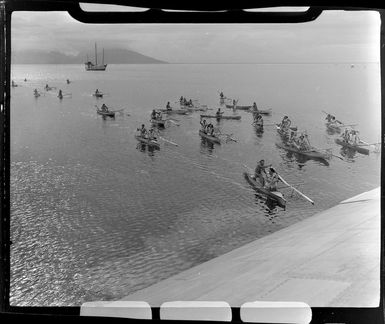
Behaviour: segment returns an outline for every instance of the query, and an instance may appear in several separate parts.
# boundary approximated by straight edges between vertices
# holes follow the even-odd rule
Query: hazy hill
[[[29,50],[31,51],[15,52],[12,53],[12,63],[15,64],[81,64],[85,62],[87,55],[90,60],[94,62],[95,58],[93,52],[82,52],[77,55],[70,55],[56,51],[48,52]],[[167,63],[131,50],[121,49],[105,49],[105,55],[104,64],[152,64]],[[98,53],[98,63],[102,61],[102,49]]]

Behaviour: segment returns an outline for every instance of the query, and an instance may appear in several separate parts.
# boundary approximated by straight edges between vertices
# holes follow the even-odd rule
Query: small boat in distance
[[[95,42],[95,64],[90,61],[87,55],[87,62],[85,63],[85,67],[86,71],[105,71],[107,66],[107,64],[104,64],[104,48],[103,51],[102,62],[101,66],[100,63],[98,66],[97,55],[97,46]]]

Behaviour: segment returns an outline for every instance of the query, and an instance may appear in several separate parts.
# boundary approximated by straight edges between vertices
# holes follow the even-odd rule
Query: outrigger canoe
[[[143,136],[135,135],[135,138],[140,142],[149,146],[156,147],[156,148],[160,148],[160,144],[155,140],[150,140],[147,138],[141,137]]]
[[[276,143],[277,146],[291,152],[306,156],[306,157],[316,159],[320,159],[325,160],[329,159],[329,155],[326,154],[318,151],[313,148],[312,149],[303,151],[304,150],[299,150],[296,148],[292,146],[287,145],[283,143]]]
[[[251,109],[249,110],[253,113],[257,113],[265,115],[270,115],[272,114],[272,110],[270,107],[270,109],[262,110],[258,109],[258,110]]]
[[[173,110],[167,109],[161,109],[157,110],[163,113],[172,114],[179,114],[184,115],[188,114],[188,111],[183,109],[171,109]]]
[[[340,125],[339,127],[336,123],[332,123],[328,122],[325,124],[328,130],[339,133],[341,132],[341,130]]]
[[[359,146],[348,143],[338,138],[336,140],[335,138],[335,143],[336,143],[344,147],[357,151],[357,152],[365,155],[369,155],[369,149],[364,148]]]
[[[226,104],[226,108],[230,108],[234,109],[235,107],[235,109],[244,110],[248,110],[253,107],[251,106],[244,106],[236,105],[234,108],[234,105],[230,105]]]
[[[151,119],[151,123],[157,125],[159,127],[165,127],[165,124],[167,120],[163,120]]]
[[[260,193],[277,202],[278,206],[279,206],[284,209],[285,209],[286,205],[286,201],[284,198],[282,193],[278,191],[271,191],[265,188],[257,181],[248,173],[244,171],[244,176],[246,180],[253,188],[255,190]]]
[[[218,115],[220,116],[214,115],[202,115],[201,113],[200,117],[205,118],[212,118],[223,119],[227,119],[240,120],[241,118],[241,116],[240,115],[236,116],[228,116]]]
[[[214,143],[221,144],[221,142],[219,138],[218,137],[209,135],[205,133],[201,130],[199,130],[199,134],[201,137],[206,139]]]
[[[181,108],[189,111],[204,111],[208,110],[207,106],[195,106],[181,105]]]
[[[111,111],[103,111],[97,108],[97,113],[103,116],[114,117],[115,117],[115,112]]]

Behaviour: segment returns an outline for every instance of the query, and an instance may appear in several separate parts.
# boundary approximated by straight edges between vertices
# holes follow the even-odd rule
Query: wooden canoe
[[[242,106],[238,105],[236,106],[235,107],[235,109],[242,110],[248,110],[253,107],[251,106]],[[234,105],[230,105],[226,104],[226,108],[230,108],[234,109],[234,106]]]
[[[340,125],[339,127],[336,123],[332,123],[328,122],[324,125],[326,125],[327,129],[333,132],[335,132],[340,133],[341,131]]]
[[[369,149],[364,148],[360,146],[354,145],[346,142],[338,138],[336,140],[335,138],[335,143],[336,143],[344,147],[357,151],[357,152],[365,155],[369,155]]]
[[[163,112],[161,113],[172,114],[179,114],[183,115],[188,114],[188,111],[183,109],[174,109],[170,110],[166,109],[160,109],[157,111]]]
[[[160,148],[160,144],[155,140],[150,140],[147,138],[141,137],[143,136],[135,135],[135,138],[140,142],[149,146],[156,147],[156,148]]]
[[[318,151],[312,148],[312,149],[304,151],[298,149],[292,146],[287,145],[283,143],[276,143],[276,145],[280,148],[282,148],[290,152],[296,153],[313,159],[321,159],[325,160],[329,159],[329,156],[326,154]]]
[[[93,97],[94,96],[97,98],[102,98],[103,97],[103,93],[93,93]]]
[[[241,118],[241,116],[240,115],[234,116],[227,116],[219,115],[221,116],[213,115],[201,115],[203,114],[199,115],[203,118],[210,118],[223,119],[227,119],[240,120]]]
[[[115,117],[115,112],[109,111],[105,112],[107,111],[103,111],[97,108],[97,113],[103,116],[114,117]]]
[[[165,127],[165,124],[167,120],[163,120],[151,119],[151,123],[158,126],[159,127]]]
[[[254,114],[258,113],[264,115],[271,115],[272,113],[272,109],[270,108],[271,109],[261,110],[262,109],[255,110],[251,108],[250,111]]]
[[[218,137],[209,135],[205,133],[201,130],[199,130],[199,134],[201,137],[206,139],[214,143],[221,144],[221,142],[219,138]]]
[[[260,193],[277,202],[278,206],[279,206],[284,209],[285,209],[286,205],[286,201],[284,198],[282,193],[278,191],[271,191],[265,188],[257,181],[248,173],[244,171],[244,176],[246,180],[253,188],[255,190]]]

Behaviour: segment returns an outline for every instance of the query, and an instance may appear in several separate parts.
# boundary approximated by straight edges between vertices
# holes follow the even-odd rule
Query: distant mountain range
[[[15,64],[80,64],[85,63],[88,55],[89,60],[95,61],[94,52],[85,53],[87,52],[82,52],[76,55],[71,55],[56,51],[47,52],[41,51],[32,50],[26,51],[12,52],[12,63]],[[104,54],[104,64],[163,64],[167,62],[156,59],[131,50],[115,48],[116,49],[105,49]],[[101,49],[98,53],[98,63],[102,61],[102,52]]]

